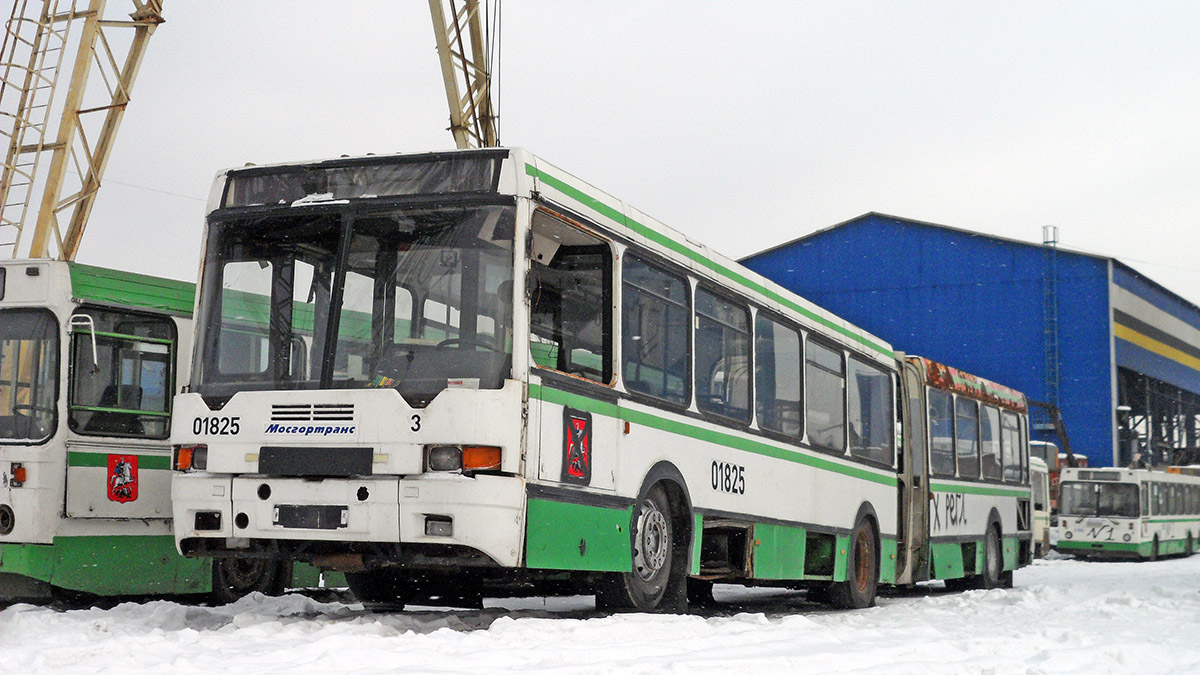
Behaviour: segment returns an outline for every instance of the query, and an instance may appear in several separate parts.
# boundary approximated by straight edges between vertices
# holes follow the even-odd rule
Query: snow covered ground
[[[735,673],[739,674],[825,672],[894,673],[1200,673],[1200,556],[1149,563],[1108,563],[1053,559],[1016,572],[1016,589],[947,593],[937,585],[912,593],[881,598],[876,608],[853,612],[831,611],[803,600],[803,594],[718,586],[718,609],[688,616],[596,614],[588,597],[491,601],[479,612],[414,608],[400,613],[372,613],[355,604],[323,603],[295,594],[276,599],[257,596],[223,607],[188,606],[169,602],[125,603],[110,609],[58,610],[19,604],[0,611],[0,673],[440,673]]]

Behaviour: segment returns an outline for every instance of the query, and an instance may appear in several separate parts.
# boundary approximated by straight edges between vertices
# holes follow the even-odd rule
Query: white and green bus
[[[43,601],[59,597],[168,595],[211,593],[216,600],[230,600],[249,590],[269,591],[286,581],[278,564],[249,561],[214,565],[209,561],[184,558],[176,553],[170,519],[171,446],[168,440],[172,397],[189,372],[194,284],[65,262],[42,260],[15,260],[0,263],[0,604],[16,601]]]
[[[186,556],[297,560],[348,573],[351,589],[365,601],[475,603],[481,594],[553,589],[595,592],[601,606],[675,610],[708,595],[713,581],[818,588],[840,606],[870,606],[878,583],[905,584],[936,578],[997,586],[1030,555],[1027,423],[1022,395],[920,359],[906,359],[889,345],[521,149],[487,149],[416,155],[376,156],[236,169],[219,174],[211,193],[196,326],[196,353],[190,390],[175,399],[172,442],[178,447],[173,495],[177,545]]]
[[[1191,555],[1200,536],[1200,477],[1173,470],[1158,470],[1111,468],[1064,468],[1060,485],[1057,551],[1083,557],[1120,557],[1155,560],[1162,555]]]

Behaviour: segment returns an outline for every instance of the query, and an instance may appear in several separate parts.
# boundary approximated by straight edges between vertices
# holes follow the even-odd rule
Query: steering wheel
[[[503,350],[492,344],[483,341],[478,338],[453,337],[443,340],[436,345],[434,349],[442,349],[452,345],[468,345],[482,347],[490,351],[503,353]]]

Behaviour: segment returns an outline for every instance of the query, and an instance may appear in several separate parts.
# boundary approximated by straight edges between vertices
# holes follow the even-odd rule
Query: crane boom
[[[11,247],[11,257],[55,257],[69,261],[75,258],[151,33],[162,21],[162,0],[131,0],[134,9],[127,20],[105,19],[106,0],[15,0],[0,55],[0,134],[9,142],[0,180],[0,248]],[[73,48],[65,94],[59,102],[60,74]],[[98,73],[104,89],[87,90],[91,74]],[[36,202],[36,224],[28,234],[31,206]],[[52,256],[51,243],[58,253]]]
[[[483,147],[495,147],[498,143],[496,120],[491,99],[491,76],[487,54],[487,48],[478,0],[463,0],[461,6],[454,0],[448,0],[449,14],[442,0],[429,0],[438,52],[450,111],[450,128],[458,148]]]

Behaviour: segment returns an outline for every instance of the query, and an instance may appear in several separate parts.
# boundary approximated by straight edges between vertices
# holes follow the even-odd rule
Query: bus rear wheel
[[[836,582],[830,586],[828,596],[831,603],[836,607],[850,609],[859,609],[874,606],[879,574],[877,533],[871,521],[863,517],[856,525],[851,535],[847,558],[847,579],[842,582]]]
[[[673,511],[670,500],[662,484],[656,484],[649,490],[634,514],[632,525],[632,571],[612,574],[603,579],[596,595],[597,607],[603,609],[632,609],[638,611],[685,611],[687,603],[686,581],[683,569],[686,557],[679,548],[681,529],[677,527],[677,514]]]
[[[211,601],[216,604],[229,604],[253,592],[258,592],[268,595],[281,595],[292,578],[292,564],[269,559],[257,558],[218,558],[213,560]]]
[[[1003,586],[1003,559],[1000,536],[996,528],[989,528],[984,545],[984,563],[982,573],[977,580],[979,588],[988,589],[997,588]]]

